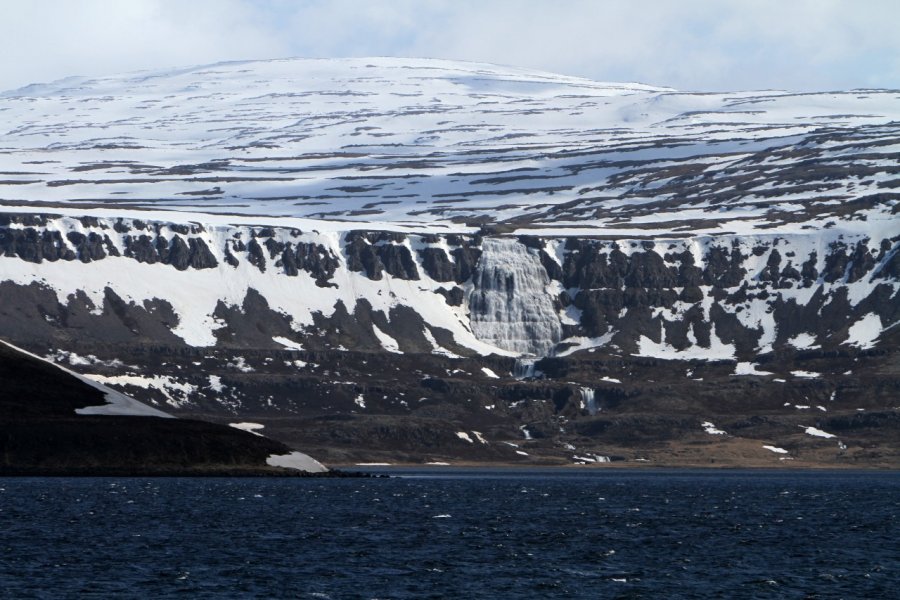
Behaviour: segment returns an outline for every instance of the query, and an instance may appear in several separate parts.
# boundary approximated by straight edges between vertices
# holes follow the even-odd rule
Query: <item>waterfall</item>
[[[541,372],[535,369],[535,365],[538,359],[533,357],[525,357],[514,360],[513,375],[515,379],[524,379],[537,377]]]
[[[547,356],[561,339],[561,327],[559,317],[553,304],[552,295],[547,293],[546,286],[551,282],[539,259],[515,239],[484,239],[480,258],[467,299],[472,331],[479,339],[506,350],[534,356]]]
[[[582,399],[582,408],[586,409],[591,416],[595,415],[599,412],[599,408],[596,403],[594,388],[582,387],[580,391]]]

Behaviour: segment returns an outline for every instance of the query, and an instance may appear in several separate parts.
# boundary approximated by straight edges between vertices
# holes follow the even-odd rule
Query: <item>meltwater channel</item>
[[[273,598],[895,598],[900,584],[900,474],[891,472],[628,471],[620,470],[435,470],[394,472],[391,479],[67,478],[0,478],[0,596],[7,598],[116,597]]]

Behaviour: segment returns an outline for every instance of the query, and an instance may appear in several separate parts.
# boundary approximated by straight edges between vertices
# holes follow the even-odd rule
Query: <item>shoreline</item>
[[[460,461],[444,464],[412,463],[405,462],[389,463],[330,463],[330,468],[342,470],[360,469],[369,470],[442,470],[463,469],[540,471],[545,470],[596,471],[606,470],[658,471],[704,471],[717,472],[734,470],[771,471],[823,471],[900,472],[900,466],[884,465],[844,465],[816,463],[763,465],[763,464],[670,464],[617,461],[608,463],[580,464],[528,464],[501,462]]]
[[[9,468],[0,469],[0,478],[24,478],[31,477],[66,478],[71,477],[104,478],[138,477],[143,478],[173,477],[206,478],[222,477],[227,478],[315,478],[324,479],[355,478],[370,478],[379,476],[357,470],[349,470],[334,468],[324,472],[310,472],[291,469],[267,468],[178,468],[165,469],[153,468],[142,469],[108,468]]]
[[[0,469],[0,479],[33,478],[237,478],[245,479],[264,478],[305,478],[328,479],[369,478],[392,478],[392,473],[425,472],[436,475],[464,472],[479,473],[518,473],[565,472],[585,474],[596,474],[607,472],[660,474],[719,473],[753,472],[762,474],[793,473],[900,474],[900,468],[891,466],[829,465],[752,466],[742,465],[705,466],[701,465],[622,464],[570,465],[526,465],[511,463],[460,462],[442,465],[414,463],[376,464],[344,464],[332,465],[329,471],[317,473],[279,469],[104,469],[93,468],[75,469]]]

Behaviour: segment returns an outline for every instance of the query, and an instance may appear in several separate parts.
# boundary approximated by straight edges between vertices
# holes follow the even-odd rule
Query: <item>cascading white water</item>
[[[599,408],[596,403],[595,392],[593,388],[582,387],[580,391],[582,399],[582,405],[584,409],[586,409],[591,416],[595,415],[599,412]]]
[[[550,282],[547,274],[538,257],[529,252],[528,248],[514,239],[484,239],[482,247],[482,252],[467,299],[471,326],[476,337],[503,349],[536,356],[548,355],[561,338],[561,324],[550,295],[546,291],[546,287]]]
[[[515,360],[513,371],[513,376],[517,379],[524,379],[536,377],[541,372],[535,369],[535,365],[538,359],[533,357],[523,357]]]

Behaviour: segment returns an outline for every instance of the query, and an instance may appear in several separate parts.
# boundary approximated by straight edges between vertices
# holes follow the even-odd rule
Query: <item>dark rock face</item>
[[[296,334],[291,327],[290,319],[270,308],[266,299],[255,290],[251,288],[245,297],[241,306],[229,306],[219,300],[213,316],[226,325],[214,332],[217,339],[217,344],[232,347],[264,347],[271,344],[273,337],[278,336],[290,339]]]
[[[85,263],[105,258],[107,253],[113,256],[118,256],[118,251],[107,236],[102,237],[95,232],[91,232],[86,236],[78,232],[68,232],[66,237],[72,245],[76,248],[75,252],[79,259]]]
[[[453,263],[449,260],[446,252],[441,248],[426,247],[419,250],[424,269],[429,276],[436,281],[443,282],[456,281],[456,274]]]
[[[159,263],[172,266],[179,270],[183,271],[189,268],[200,270],[215,268],[218,264],[217,260],[204,241],[196,238],[189,238],[187,242],[176,234],[171,240],[163,236],[156,237],[154,241],[148,235],[142,235],[135,237],[128,236],[124,238],[125,250],[124,255],[137,261],[150,264]]]
[[[481,254],[480,246],[481,238],[467,238],[457,235],[448,235],[443,240],[450,249],[449,256],[444,247],[436,247],[442,240],[439,236],[431,235],[422,236],[422,242],[429,245],[417,250],[425,272],[434,280],[440,282],[454,282],[458,284],[464,283],[472,277]]]
[[[453,287],[448,290],[443,288],[438,288],[437,292],[443,296],[448,305],[453,306],[461,306],[465,298],[465,295],[461,287]]]
[[[0,321],[3,325],[2,337],[22,343],[38,345],[35,349],[42,353],[52,347],[66,347],[75,339],[90,339],[92,343],[180,344],[184,342],[171,331],[180,322],[170,304],[162,299],[138,304],[124,300],[109,288],[105,288],[99,307],[81,291],[71,295],[65,304],[60,303],[56,294],[46,286],[37,283],[21,286],[4,280],[0,285]]]
[[[270,258],[276,259],[275,267],[282,267],[285,274],[289,276],[297,276],[301,270],[307,272],[316,278],[316,284],[325,288],[339,265],[338,260],[321,245],[310,243],[283,243],[267,240],[266,245],[270,253]]]
[[[266,268],[266,262],[262,248],[256,239],[251,239],[246,247],[247,251],[247,259],[249,263],[258,268],[261,272],[265,272]]]
[[[409,249],[401,243],[405,240],[405,235],[385,232],[381,233],[350,232],[345,235],[345,249],[348,267],[352,271],[361,271],[369,278],[373,280],[381,280],[384,272],[398,279],[413,280],[419,280],[418,271]]]
[[[79,219],[79,224],[84,227],[91,227],[101,230],[85,233],[71,229],[63,236],[59,231],[45,230],[46,217],[37,220],[15,215],[1,215],[0,220],[0,248],[5,256],[18,258],[34,263],[77,260],[86,263],[102,260],[108,256],[121,256],[119,249],[107,233],[101,231],[111,229],[113,233],[122,235],[120,242],[124,248],[124,255],[137,261],[152,264],[157,262],[173,266],[178,270],[214,268],[218,262],[203,240],[192,237],[186,241],[175,234],[170,240],[160,233],[162,227],[157,224],[155,234],[127,235],[133,229],[120,219],[111,227],[94,219]],[[177,230],[184,234],[193,233],[187,226],[171,226],[172,231]],[[134,226],[135,230],[146,229],[146,225],[139,222],[141,227]]]
[[[735,345],[739,356],[753,357],[759,351],[786,344],[797,335],[810,334],[821,344],[833,346],[846,342],[846,327],[873,311],[885,323],[890,322],[900,300],[892,290],[867,287],[862,299],[850,300],[845,284],[872,281],[892,260],[884,249],[876,260],[868,249],[869,239],[858,240],[851,246],[839,241],[829,245],[823,257],[824,266],[820,280],[816,266],[820,258],[816,250],[800,256],[792,247],[793,242],[775,237],[749,248],[738,239],[709,244],[697,265],[694,254],[675,242],[660,256],[657,245],[640,246],[633,242],[629,253],[623,253],[619,243],[568,239],[562,282],[571,292],[576,289],[574,304],[582,313],[580,323],[587,335],[598,337],[611,330],[618,331],[612,341],[626,351],[636,351],[635,339],[641,336],[660,343],[659,331],[664,330],[664,340],[679,351],[693,344],[710,348],[710,324],[723,342]],[[767,328],[762,321],[751,323],[740,315],[755,305],[762,308],[771,324]],[[885,248],[897,245],[888,241]]]
[[[52,261],[63,260],[76,260],[76,254],[65,247],[59,232],[30,228],[21,230],[13,229],[7,229],[0,231],[0,245],[6,257],[17,257],[27,262],[38,263],[44,260]]]

